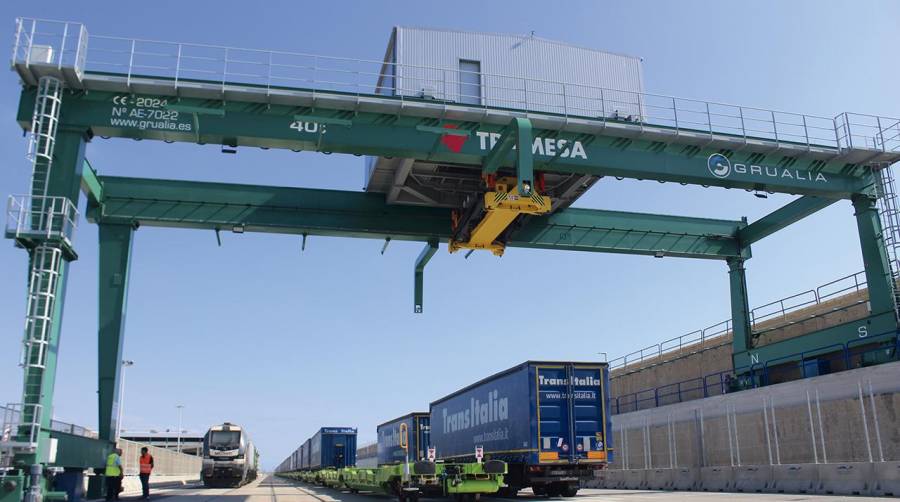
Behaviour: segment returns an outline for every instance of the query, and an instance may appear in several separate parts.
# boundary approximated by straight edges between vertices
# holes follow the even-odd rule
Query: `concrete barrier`
[[[645,489],[647,485],[647,470],[641,469],[628,469],[623,471],[623,480],[621,488],[626,489]]]
[[[600,472],[605,472],[607,475],[604,481],[605,488],[618,489],[622,487],[624,483],[624,470],[606,470]]]
[[[819,484],[818,493],[825,494],[854,495],[868,495],[871,490],[875,473],[874,464],[867,462],[855,462],[851,463],[818,464],[819,478]]]
[[[647,472],[646,483],[646,489],[663,490],[671,490],[673,485],[674,473],[674,469],[652,469]]]
[[[818,487],[819,481],[819,472],[815,464],[783,464],[773,466],[774,474],[774,491],[781,493],[815,493]]]
[[[734,480],[734,467],[702,467],[701,472],[700,490],[705,491],[732,491]]]
[[[734,468],[734,481],[733,490],[739,492],[758,493],[770,491],[774,491],[774,474],[772,466],[764,465],[755,465],[751,466],[740,466]]]
[[[875,477],[875,481],[871,494],[881,496],[892,496],[896,497],[900,496],[900,462],[893,461],[891,462],[882,462],[874,464]]]
[[[698,489],[698,487],[700,476],[700,470],[697,468],[674,468],[672,490],[688,491],[693,491]]]
[[[614,488],[616,484],[615,480],[616,478],[621,479],[620,470],[614,470],[606,469],[604,470],[594,471],[593,478],[583,482],[581,486],[588,488]]]

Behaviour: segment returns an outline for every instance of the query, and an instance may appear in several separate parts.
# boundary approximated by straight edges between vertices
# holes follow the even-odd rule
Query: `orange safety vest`
[[[153,466],[153,459],[152,455],[149,454],[145,455],[141,455],[139,460],[140,464],[140,474],[150,474],[152,470]]]

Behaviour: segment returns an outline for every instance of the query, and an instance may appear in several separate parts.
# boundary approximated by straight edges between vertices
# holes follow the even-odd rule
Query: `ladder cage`
[[[900,202],[897,195],[896,184],[893,174],[893,167],[889,165],[884,165],[877,169],[876,186],[877,205],[882,225],[882,231],[884,243],[891,268],[891,285],[896,315],[900,318],[900,289],[896,283],[900,277],[900,235]]]
[[[31,273],[29,279],[29,284],[26,309],[25,332],[23,365],[26,369],[26,382],[28,377],[28,368],[35,368],[44,369],[46,365],[47,348],[49,344],[50,332],[54,307],[62,260],[62,251],[59,247],[51,246],[39,246],[33,251]]]
[[[35,222],[32,224],[42,228],[47,222],[44,218],[45,204],[51,201],[46,198],[52,166],[53,155],[60,111],[62,92],[62,83],[58,79],[51,77],[42,77],[39,81],[28,144],[28,152],[26,156],[32,163],[32,178],[30,190],[35,197],[42,197],[32,201]],[[53,226],[51,221],[48,226]],[[39,203],[36,208],[35,202]]]

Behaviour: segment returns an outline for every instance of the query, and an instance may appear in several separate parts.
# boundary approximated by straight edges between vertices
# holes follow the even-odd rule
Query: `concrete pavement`
[[[259,480],[239,488],[208,488],[191,487],[157,491],[151,499],[163,499],[167,502],[383,502],[397,500],[384,496],[361,494],[353,494],[321,487],[292,482],[263,474]],[[616,490],[582,489],[572,502],[654,502],[688,500],[696,500],[706,502],[720,501],[737,502],[830,502],[843,500],[857,502],[882,501],[886,498],[781,494],[716,493],[704,492],[671,492],[640,490]],[[571,499],[536,497],[528,491],[522,491],[517,499],[489,497],[482,500],[486,502],[509,502],[516,499],[525,502],[551,501],[560,502]]]

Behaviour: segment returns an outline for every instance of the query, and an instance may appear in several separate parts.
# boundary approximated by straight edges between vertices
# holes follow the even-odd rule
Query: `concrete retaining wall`
[[[695,468],[610,470],[585,485],[592,488],[668,490],[687,491],[765,493],[797,493],[831,495],[854,495],[895,496],[900,493],[900,462],[854,463],[760,465],[754,466],[730,466]]]
[[[142,447],[148,447],[150,453],[154,458],[155,466],[152,474],[159,476],[194,476],[198,478],[202,467],[202,457],[180,453],[160,447],[150,446],[140,443],[121,439],[118,444],[122,449],[123,470],[126,476],[138,474],[140,451]]]
[[[598,479],[595,485],[612,488],[742,492],[813,493],[847,495],[900,495],[900,387],[900,361],[745,391],[613,416],[612,436],[617,455],[604,479]]]
[[[729,332],[700,344],[696,344],[611,371],[610,393],[613,398],[700,378],[715,373],[733,370],[731,342],[733,338]],[[864,289],[791,312],[783,317],[776,317],[756,325],[755,330],[760,333],[757,343],[761,346],[777,342],[865,317],[869,314],[867,305],[868,291]],[[702,390],[686,390],[681,393],[681,401],[704,398]],[[669,401],[661,404],[674,403],[675,396],[671,396]],[[647,393],[645,397],[650,397],[653,393]],[[677,390],[673,388],[664,392]],[[699,382],[691,385],[699,386]]]

